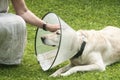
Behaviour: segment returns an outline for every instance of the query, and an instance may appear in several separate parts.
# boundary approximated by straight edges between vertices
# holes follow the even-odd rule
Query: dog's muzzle
[[[41,40],[43,44],[47,45],[45,42],[46,37],[41,37]],[[56,47],[56,45],[51,45],[52,47]]]

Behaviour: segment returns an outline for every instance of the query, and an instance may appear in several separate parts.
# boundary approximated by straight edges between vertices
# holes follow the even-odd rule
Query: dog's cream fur
[[[81,30],[77,31],[78,36],[75,40],[79,40],[79,42],[75,41],[74,41],[74,45],[78,45],[78,47],[79,49],[83,41],[86,41],[86,45],[82,55],[77,58],[71,58],[70,60],[70,64],[69,64],[66,66],[57,70],[56,72],[51,75],[52,76],[54,77],[59,76],[67,76],[73,73],[75,73],[79,71],[94,71],[92,70],[104,71],[106,66],[116,62],[120,60],[120,36],[119,38],[120,33],[120,29],[116,27],[108,26],[107,27],[103,29],[98,31],[92,30]],[[46,39],[48,39],[47,37]]]

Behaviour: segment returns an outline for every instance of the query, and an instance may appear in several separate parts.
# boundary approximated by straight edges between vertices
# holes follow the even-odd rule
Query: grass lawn
[[[74,29],[76,30],[81,29],[96,29],[98,30],[103,28],[108,25],[120,27],[120,0],[25,0],[27,5],[29,9],[35,13],[35,14],[41,18],[42,18],[42,16],[48,12],[53,12],[57,14],[59,16]],[[64,63],[46,72],[43,71],[37,62],[34,49],[34,40],[36,29],[35,27],[28,24],[27,25],[27,30],[28,34],[27,43],[24,54],[23,59],[21,64],[17,66],[6,66],[0,65],[0,80],[119,80],[120,78],[120,63],[117,63],[106,68],[106,71],[102,72],[92,71],[94,72],[79,72],[71,75],[67,77],[59,77],[55,78],[47,77],[51,74],[56,70],[61,67],[65,65],[67,62]],[[12,8],[9,12],[13,12]]]

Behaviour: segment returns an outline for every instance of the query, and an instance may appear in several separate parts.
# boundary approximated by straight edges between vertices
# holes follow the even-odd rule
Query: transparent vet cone
[[[76,40],[75,40],[77,36],[76,31],[74,30],[59,17],[55,14],[53,13],[50,13],[46,14],[43,18],[43,19],[46,23],[55,24],[59,24],[60,26],[60,34],[61,32],[60,37],[59,45],[58,47],[54,47],[46,45],[43,44],[40,38],[43,35],[51,33],[52,32],[41,30],[43,29],[37,29],[36,33],[35,42],[35,51],[37,52],[35,52],[37,56],[37,59],[40,65],[44,71],[45,71],[56,66],[61,63],[73,57],[77,52],[77,45],[74,45],[74,41],[78,41]]]

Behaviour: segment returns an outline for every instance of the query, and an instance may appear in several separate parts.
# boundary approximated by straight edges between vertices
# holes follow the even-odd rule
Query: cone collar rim
[[[46,70],[48,70],[52,67],[55,62],[56,59],[58,55],[60,48],[62,38],[62,34],[60,35],[60,39],[58,47],[57,52],[53,61],[50,67],[48,67],[50,68]],[[58,16],[54,13],[53,12],[49,12],[45,14],[42,18],[42,20],[49,14],[55,14],[58,20],[60,27],[60,32],[62,33],[62,29],[60,20]],[[38,34],[39,26],[36,30],[35,37],[35,44],[34,42],[35,50],[35,54],[37,57],[38,54],[37,53],[36,42],[37,44],[37,39],[36,39]],[[38,62],[39,64],[39,61]]]

